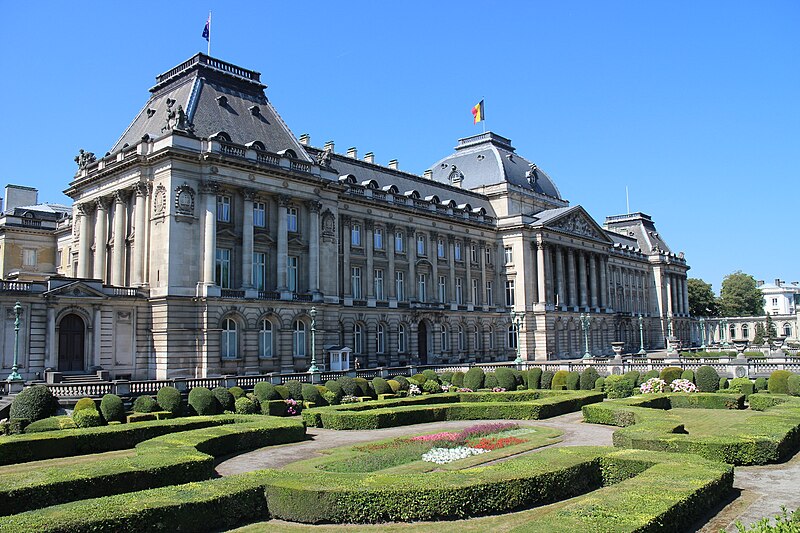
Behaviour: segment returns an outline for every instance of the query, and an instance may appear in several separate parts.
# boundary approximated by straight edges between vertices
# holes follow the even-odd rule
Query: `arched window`
[[[238,357],[238,340],[237,325],[234,319],[228,318],[223,321],[221,344],[221,354],[222,358],[231,359]]]
[[[376,353],[381,354],[385,353],[385,329],[383,324],[378,324],[376,334]]]
[[[293,334],[292,341],[293,355],[299,357],[306,357],[306,325],[300,320],[296,320],[293,325]]]
[[[449,334],[448,330],[445,325],[439,325],[440,332],[441,348],[442,352],[449,351]]]
[[[402,324],[398,324],[398,353],[404,353],[407,351],[406,342],[406,327]]]
[[[748,339],[749,337],[749,329],[746,323],[741,326],[742,338],[744,339]]]
[[[495,347],[495,331],[493,326],[491,326],[489,332],[489,349],[494,351]]]
[[[264,358],[269,358],[273,357],[273,330],[272,323],[267,319],[262,319],[261,321],[259,333],[259,357]]]
[[[361,325],[357,323],[354,326],[353,332],[354,336],[354,344],[353,349],[355,354],[363,354],[363,329]]]
[[[729,327],[729,333],[730,335],[729,340],[736,338],[736,330],[735,325],[731,324]]]
[[[459,325],[458,328],[458,350],[463,352],[466,348],[466,338],[464,328],[463,326]]]
[[[517,329],[515,325],[513,324],[508,326],[507,333],[507,348],[517,350],[518,340]]]
[[[473,328],[473,349],[476,353],[477,352],[481,350],[480,334],[480,330],[478,326],[476,324]]]
[[[783,335],[788,338],[789,337],[791,337],[791,328],[790,324],[784,324],[783,329]]]

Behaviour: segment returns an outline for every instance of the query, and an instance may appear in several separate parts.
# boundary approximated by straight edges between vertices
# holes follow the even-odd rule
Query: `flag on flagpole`
[[[202,33],[202,37],[208,42],[210,42],[210,28],[211,18],[209,13],[209,16],[205,25],[204,29]]]
[[[474,124],[485,120],[484,107],[484,100],[482,100],[472,108],[472,113],[474,120]]]

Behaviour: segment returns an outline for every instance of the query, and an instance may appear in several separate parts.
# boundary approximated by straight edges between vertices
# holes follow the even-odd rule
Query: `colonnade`
[[[537,303],[564,307],[602,309],[614,306],[609,296],[607,275],[608,269],[608,257],[602,254],[577,248],[544,242],[538,242],[533,244],[536,248],[535,261],[535,270],[537,278],[535,297]]]

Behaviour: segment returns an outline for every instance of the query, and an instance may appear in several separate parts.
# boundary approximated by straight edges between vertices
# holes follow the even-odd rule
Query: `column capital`
[[[341,216],[340,214],[341,225],[345,226],[350,227],[352,223],[352,218],[350,215],[346,215],[342,214]]]
[[[417,228],[413,226],[409,226],[406,228],[406,232],[409,237],[414,237],[417,230]]]
[[[364,222],[365,229],[368,231],[373,231],[374,229],[374,221],[371,219],[366,219]]]
[[[321,211],[322,203],[316,200],[309,200],[305,202],[310,212],[314,213],[318,213]]]
[[[396,226],[394,223],[389,222],[385,224],[387,234],[392,234],[395,232]]]
[[[452,234],[448,234],[447,237],[448,243],[452,245],[455,241],[455,236]]]
[[[245,188],[241,190],[241,193],[245,201],[251,201],[255,200],[255,199],[257,192],[255,189],[249,188]]]
[[[211,195],[217,195],[220,189],[220,185],[218,181],[212,180],[207,180],[202,182],[201,183],[199,189],[201,193]]]
[[[278,202],[280,207],[287,207],[292,203],[292,199],[289,195],[281,194],[278,197]]]
[[[88,216],[94,211],[95,205],[92,201],[83,202],[76,205],[77,211],[79,216]]]
[[[149,191],[149,184],[144,182],[137,182],[132,188],[133,193],[138,197],[144,197],[148,195]]]
[[[118,189],[113,192],[114,203],[122,204],[126,203],[129,197],[129,191],[124,189]]]
[[[111,198],[107,197],[100,197],[95,199],[95,206],[97,210],[107,210],[110,206],[111,202]]]

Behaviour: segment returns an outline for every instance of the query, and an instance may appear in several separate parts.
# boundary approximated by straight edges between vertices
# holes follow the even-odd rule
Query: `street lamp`
[[[519,365],[523,363],[521,356],[521,349],[520,332],[522,321],[525,315],[524,313],[517,314],[517,312],[513,309],[510,313],[511,322],[515,329],[516,351],[516,358],[514,362],[515,364]]]
[[[13,309],[15,317],[15,339],[13,359],[12,371],[7,378],[7,382],[18,381],[22,381],[23,377],[18,372],[19,335],[20,323],[20,316],[23,310],[19,301],[17,301]]]
[[[591,322],[591,318],[589,314],[581,313],[580,318],[581,325],[584,333],[585,348],[585,352],[583,356],[584,359],[591,358],[592,356],[590,353],[589,348],[588,335],[590,327]]]
[[[315,307],[312,307],[309,312],[311,319],[311,324],[310,328],[311,332],[311,365],[308,372],[313,373],[318,373],[319,369],[316,364],[315,336],[316,332],[316,311]]]
[[[700,349],[705,350],[706,348],[706,343],[705,345],[706,337],[706,331],[705,318],[700,317],[699,321],[702,341],[700,348]]]
[[[646,350],[644,349],[643,332],[643,322],[644,322],[642,314],[639,314],[638,319],[639,328],[640,336],[640,349],[637,353],[637,355],[644,356],[647,354]]]

